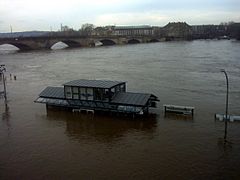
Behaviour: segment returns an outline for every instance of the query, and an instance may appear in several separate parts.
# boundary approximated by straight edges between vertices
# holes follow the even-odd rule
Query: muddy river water
[[[240,123],[230,123],[228,129],[228,140],[233,144],[223,147],[222,140],[224,133],[224,123],[214,120],[214,113],[225,113],[226,82],[224,74],[219,71],[224,68],[229,76],[230,91],[229,98],[229,113],[240,115],[240,43],[232,40],[203,40],[205,41],[172,42],[91,48],[68,49],[41,51],[17,52],[4,46],[0,47],[0,64],[6,64],[8,110],[4,105],[4,100],[0,98],[0,179],[125,179],[204,179],[232,178],[236,179],[240,177]],[[44,104],[33,103],[40,92],[47,86],[59,86],[68,81],[77,79],[102,79],[122,81],[127,81],[127,91],[152,93],[159,97],[158,108],[151,110],[155,115],[138,119],[134,119],[126,117],[100,114],[92,115],[53,110],[47,111]],[[186,116],[164,116],[162,104],[170,104],[195,106],[195,113],[193,119]],[[10,78],[10,73],[16,76],[16,80]],[[3,86],[1,81],[0,89],[2,92]]]

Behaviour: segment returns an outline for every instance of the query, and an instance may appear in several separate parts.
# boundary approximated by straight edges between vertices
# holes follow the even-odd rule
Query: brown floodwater
[[[220,40],[203,40],[205,41],[171,42],[91,48],[67,49],[40,51],[18,52],[6,46],[0,46],[0,64],[6,64],[8,110],[4,105],[4,100],[0,98],[0,179],[204,179],[240,179],[240,123],[234,122],[228,124],[228,140],[233,144],[223,145],[224,123],[214,120],[214,113],[225,113],[225,102],[226,88],[225,75],[219,71],[223,68],[228,72],[230,85],[229,106],[230,114],[240,115],[240,43],[236,41]],[[153,93],[161,100],[158,104],[158,108],[151,111],[153,115],[146,117],[134,119],[130,117],[99,114],[82,114],[56,110],[47,110],[44,104],[33,103],[40,92],[47,86],[59,86],[68,81],[76,79],[102,79],[122,81],[127,81],[127,91]],[[193,118],[179,115],[164,115],[162,104],[170,104],[195,106],[195,113]],[[0,82],[0,92],[4,85]],[[12,78],[16,74],[16,81]]]

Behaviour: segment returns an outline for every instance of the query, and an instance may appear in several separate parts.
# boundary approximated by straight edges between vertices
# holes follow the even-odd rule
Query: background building
[[[113,35],[122,36],[120,35],[127,36],[138,36],[145,35],[149,36],[150,35],[154,35],[154,32],[152,27],[147,25],[142,25],[144,26],[115,26],[115,28],[113,30]]]

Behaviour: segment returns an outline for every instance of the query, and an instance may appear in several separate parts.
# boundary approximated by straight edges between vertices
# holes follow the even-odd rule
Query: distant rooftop
[[[131,29],[148,29],[152,27],[148,25],[141,25],[139,26],[117,26],[116,25],[115,30]]]
[[[62,85],[66,86],[70,86],[85,87],[89,87],[106,88],[111,88],[119,84],[125,83],[126,82],[117,81],[101,80],[91,80],[82,79],[78,80],[74,80],[66,83]]]

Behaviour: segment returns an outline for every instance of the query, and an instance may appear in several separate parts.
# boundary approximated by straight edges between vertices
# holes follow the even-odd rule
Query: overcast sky
[[[13,32],[19,31],[42,30],[59,30],[61,23],[78,30],[85,23],[91,23],[97,26],[110,25],[154,25],[163,26],[170,22],[175,22],[184,21],[191,25],[202,24],[218,24],[221,22],[235,21],[240,23],[240,0],[0,0],[0,32],[9,32],[11,25]]]

